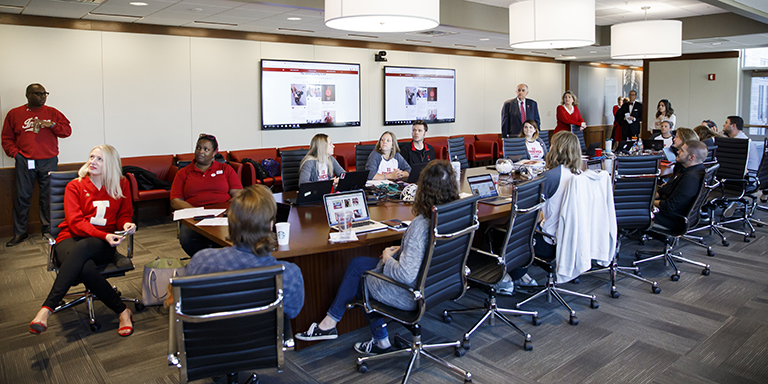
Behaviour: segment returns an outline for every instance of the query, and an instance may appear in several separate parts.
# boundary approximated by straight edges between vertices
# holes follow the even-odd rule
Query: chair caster
[[[636,270],[634,273],[636,276],[641,277],[643,276],[641,271],[640,270]]]
[[[651,288],[652,293],[657,294],[658,294],[662,291],[661,290],[658,286],[654,285]]]
[[[95,322],[89,325],[90,329],[92,332],[96,332],[100,330],[101,326],[98,322]]]
[[[580,280],[578,277],[574,279],[571,282],[571,283],[576,284],[580,284]]]
[[[730,243],[726,240],[722,240],[722,242],[721,242],[723,246],[727,246],[726,247],[730,245]]]
[[[710,256],[715,256],[715,252],[714,251],[713,252],[711,247],[708,247],[707,251],[707,255]]]
[[[447,324],[453,323],[452,322],[452,316],[446,313],[444,313],[443,316],[443,322]]]
[[[533,346],[531,341],[527,340],[524,343],[524,350],[528,351],[532,351],[533,350]]]
[[[455,347],[454,350],[454,355],[457,357],[463,357],[466,353],[467,350],[461,347]]]
[[[577,317],[578,316],[572,315],[569,320],[569,323],[574,326],[578,325],[579,323],[579,321]]]
[[[145,308],[145,306],[139,301],[138,301],[134,303],[135,312],[140,312],[144,310]]]
[[[708,268],[704,268],[701,273],[705,276],[709,276],[710,274],[710,269]]]
[[[542,322],[538,316],[533,316],[532,319],[531,324],[535,326],[538,326],[542,324]]]
[[[743,241],[746,243],[749,243],[751,241],[749,237],[750,236],[745,236]]]
[[[750,233],[749,236],[751,238],[756,238],[756,236],[754,232],[754,231]]]
[[[368,372],[368,367],[367,363],[363,363],[365,362],[361,363],[357,363],[357,368],[358,372],[364,374]]]
[[[640,260],[641,258],[639,252],[635,251],[635,258],[636,260]]]
[[[610,296],[615,299],[618,299],[620,297],[620,293],[619,292],[615,290],[611,290]]]
[[[470,350],[471,348],[471,342],[468,338],[464,338],[461,342],[461,349],[466,350]]]
[[[675,274],[670,277],[671,281],[679,281],[680,276],[678,275],[680,274]]]
[[[592,299],[590,302],[590,307],[593,309],[598,309],[599,307],[599,302],[596,300]]]

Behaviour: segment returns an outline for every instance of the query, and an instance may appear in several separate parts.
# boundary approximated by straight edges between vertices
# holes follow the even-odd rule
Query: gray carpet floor
[[[578,326],[568,324],[568,312],[554,301],[535,300],[528,309],[538,310],[543,323],[535,328],[525,316],[512,319],[533,337],[534,351],[523,351],[523,339],[500,321],[482,326],[472,337],[472,347],[463,358],[455,357],[452,349],[436,350],[436,354],[471,372],[476,383],[768,383],[768,228],[757,228],[756,237],[746,244],[739,235],[727,235],[732,245],[724,247],[713,237],[707,237],[717,255],[708,258],[704,249],[684,243],[680,250],[688,257],[711,264],[711,276],[702,276],[700,267],[679,265],[683,273],[678,282],[669,281],[670,270],[658,261],[642,267],[644,276],[657,281],[663,292],[654,295],[647,284],[628,278],[619,280],[620,299],[608,297],[609,287],[604,277],[584,277],[579,284],[565,284],[570,289],[597,295],[600,307],[591,310],[588,300],[567,297],[581,320]],[[13,248],[0,247],[0,383],[178,383],[178,371],[167,366],[168,311],[160,307],[149,307],[134,316],[136,332],[128,338],[117,337],[117,317],[97,302],[96,315],[102,326],[100,332],[90,332],[85,305],[64,311],[51,317],[48,331],[38,336],[30,335],[28,325],[48,293],[55,276],[46,270],[47,243],[38,235]],[[302,350],[287,352],[285,372],[259,371],[263,383],[278,382],[301,383],[400,382],[407,363],[403,358],[371,363],[368,374],[357,373],[353,343],[371,338],[367,327]],[[111,281],[127,296],[140,296],[141,266],[157,257],[184,257],[176,239],[176,225],[165,220],[146,220],[136,235],[135,271]],[[451,325],[442,322],[442,309],[482,305],[483,293],[472,288],[462,299],[430,310],[423,322],[425,343],[457,340],[478,319],[479,314],[454,315]],[[412,376],[412,383],[462,382],[460,378],[425,359]],[[653,240],[640,247],[636,241],[626,241],[622,247],[621,264],[632,262],[635,249],[661,249],[662,244]],[[511,308],[526,295],[519,293],[511,297],[500,297],[500,306]],[[401,326],[391,324],[390,333],[408,334]],[[543,282],[543,272],[532,267],[531,276]],[[768,220],[768,214],[761,212],[756,217]],[[200,380],[213,383],[222,379]]]

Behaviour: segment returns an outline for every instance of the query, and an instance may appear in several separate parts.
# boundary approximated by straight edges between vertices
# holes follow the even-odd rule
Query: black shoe
[[[20,236],[16,235],[7,243],[6,242],[6,247],[12,247],[22,242],[26,239],[27,239],[28,235],[26,233]]]
[[[359,342],[355,344],[354,348],[358,353],[370,356],[373,356],[391,351],[393,347],[384,348],[380,348],[374,339],[363,342]]]
[[[335,327],[328,330],[321,330],[317,323],[312,323],[307,331],[296,335],[295,334],[295,338],[304,341],[316,341],[336,339],[339,336]]]

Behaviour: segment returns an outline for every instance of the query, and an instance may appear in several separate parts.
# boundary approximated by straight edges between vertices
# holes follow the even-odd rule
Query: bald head
[[[38,108],[44,105],[47,99],[47,93],[45,89],[42,85],[37,83],[34,83],[29,85],[26,89],[26,96],[29,108]]]

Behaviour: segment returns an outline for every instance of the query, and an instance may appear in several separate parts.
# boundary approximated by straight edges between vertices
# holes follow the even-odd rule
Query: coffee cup
[[[283,222],[281,223],[277,223],[276,226],[278,245],[288,245],[290,236],[290,223]]]

